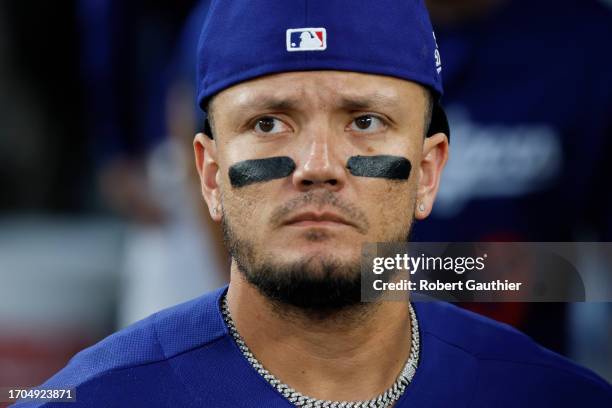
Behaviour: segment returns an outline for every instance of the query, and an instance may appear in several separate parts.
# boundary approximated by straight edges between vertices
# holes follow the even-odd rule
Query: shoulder
[[[612,387],[603,379],[591,371],[576,364],[568,359],[541,346],[524,334],[510,326],[462,309],[454,305],[442,302],[419,302],[415,304],[421,327],[422,335],[430,337],[430,343],[436,343],[438,347],[451,348],[460,353],[472,362],[471,367],[475,367],[474,380],[474,401],[481,401],[482,406],[499,405],[501,398],[517,406],[548,406],[554,402],[561,406],[574,402],[589,406],[600,406],[603,401],[612,402]]]
[[[169,360],[179,355],[211,343],[226,335],[226,330],[219,312],[218,300],[226,288],[222,288],[192,300],[158,312],[111,335],[94,345],[76,354],[65,367],[41,386],[45,388],[75,388],[78,396],[81,388],[94,389],[99,392],[109,390],[121,386],[121,382],[127,380],[141,382],[139,389],[145,392],[152,387],[159,386],[171,387],[175,380]],[[31,404],[19,405],[15,407],[49,406]]]

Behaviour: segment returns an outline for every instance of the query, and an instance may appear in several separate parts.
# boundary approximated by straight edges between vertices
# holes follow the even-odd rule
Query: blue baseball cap
[[[429,135],[441,132],[449,135],[448,122],[439,102],[443,92],[441,75],[442,67],[440,55],[427,10],[422,0],[213,0],[203,26],[198,46],[197,65],[197,103],[205,113],[209,99],[217,93],[236,84],[265,75],[292,71],[337,70],[390,76],[419,83],[431,91],[435,101]]]

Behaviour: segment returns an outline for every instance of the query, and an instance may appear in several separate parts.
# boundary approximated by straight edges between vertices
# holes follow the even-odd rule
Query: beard
[[[312,256],[298,261],[282,263],[278,262],[271,256],[266,256],[256,250],[253,242],[238,236],[224,212],[222,222],[224,242],[243,277],[270,301],[276,311],[283,314],[289,309],[316,319],[324,319],[371,304],[362,302],[362,285],[371,285],[375,278],[390,281],[394,274],[379,276],[369,273],[363,275],[366,282],[362,282],[362,261],[361,256],[351,260],[341,260],[331,256]],[[390,237],[388,241],[405,241],[410,239],[412,221],[405,230]],[[321,237],[313,236],[308,238],[315,241]],[[310,198],[303,201],[313,200]]]

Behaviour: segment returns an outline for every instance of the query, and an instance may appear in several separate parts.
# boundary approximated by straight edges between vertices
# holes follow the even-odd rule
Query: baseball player
[[[198,102],[207,115],[205,130],[194,139],[195,158],[203,195],[213,220],[223,224],[226,243],[232,256],[230,285],[157,314],[113,335],[73,358],[67,367],[42,386],[48,388],[70,388],[76,391],[76,407],[181,407],[283,408],[294,407],[539,407],[610,406],[612,387],[594,374],[542,348],[518,331],[443,303],[360,302],[360,258],[362,243],[406,240],[414,220],[424,220],[431,211],[449,150],[449,130],[440,104],[442,63],[426,10],[421,0],[291,0],[214,0],[203,26],[198,51]],[[20,407],[45,405],[22,403]]]

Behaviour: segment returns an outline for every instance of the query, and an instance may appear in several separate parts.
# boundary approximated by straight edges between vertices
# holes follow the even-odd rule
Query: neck
[[[303,394],[323,400],[368,400],[382,393],[394,383],[410,354],[411,331],[409,310],[405,302],[382,302],[364,305],[332,315],[318,316],[293,309],[283,309],[266,298],[243,278],[236,265],[232,264],[231,281],[227,297],[229,309],[237,329],[247,345],[262,365],[280,380]]]

